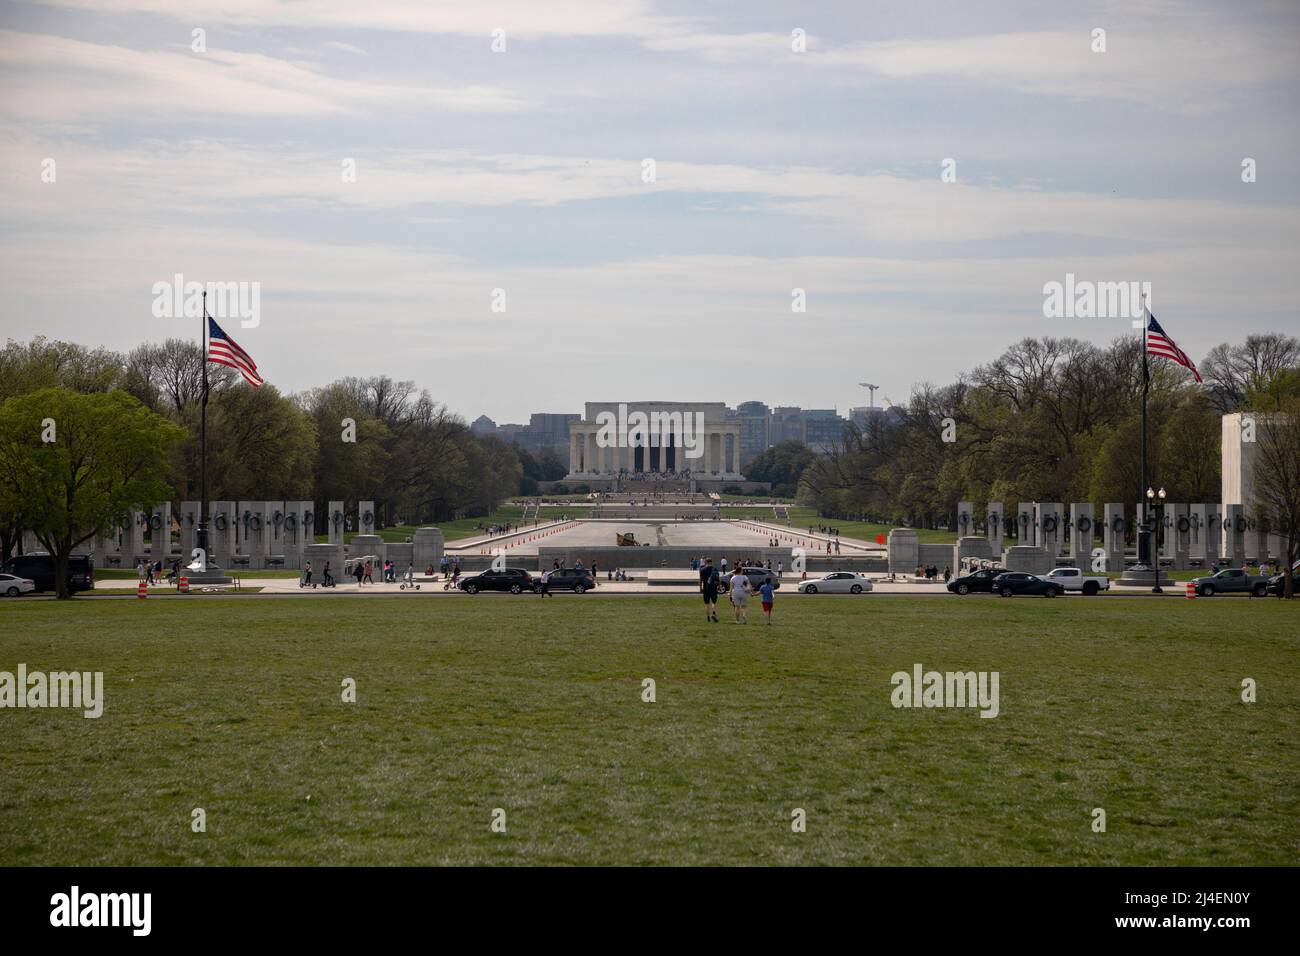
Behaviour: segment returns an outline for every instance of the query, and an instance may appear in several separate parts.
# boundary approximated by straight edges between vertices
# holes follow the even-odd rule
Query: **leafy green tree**
[[[72,552],[129,510],[145,508],[170,497],[172,491],[166,480],[167,462],[172,445],[183,437],[182,429],[153,412],[123,391],[84,394],[63,388],[46,388],[0,403],[0,508],[13,512],[55,558],[57,597],[70,598],[67,582],[68,559]]]

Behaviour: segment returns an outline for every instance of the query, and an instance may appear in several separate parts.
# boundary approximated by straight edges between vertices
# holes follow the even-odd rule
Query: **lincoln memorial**
[[[570,467],[566,480],[599,481],[646,477],[744,481],[740,471],[740,422],[728,418],[725,403],[651,402],[587,402],[583,419],[570,424]]]

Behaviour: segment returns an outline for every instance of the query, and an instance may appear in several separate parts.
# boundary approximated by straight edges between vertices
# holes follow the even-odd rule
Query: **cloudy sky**
[[[1187,0],[824,3],[537,0],[315,0],[54,0],[0,3],[0,338],[41,334],[121,349],[174,335],[198,336],[198,322],[153,316],[156,281],[260,282],[260,324],[232,330],[270,382],[289,392],[352,374],[412,379],[465,416],[520,422],[531,411],[579,411],[584,400],[757,400],[814,407],[865,405],[864,380],[901,403],[916,381],[945,382],[1026,335],[1073,335],[1101,343],[1131,330],[1129,318],[1044,319],[1043,285],[1073,272],[1081,281],[1150,281],[1155,314],[1192,357],[1254,331],[1300,332],[1294,288],[1300,262],[1300,195],[1292,165],[1300,154],[1300,8],[1293,2],[1195,2]],[[792,312],[792,289],[805,290],[807,312]],[[1256,182],[1242,182],[1244,159],[1255,160]],[[943,182],[944,160],[955,159],[955,182]],[[493,312],[494,289],[504,290],[505,312]]]

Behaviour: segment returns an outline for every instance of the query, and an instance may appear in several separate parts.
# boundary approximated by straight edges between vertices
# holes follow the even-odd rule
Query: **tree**
[[[799,480],[804,471],[817,457],[803,442],[789,440],[774,445],[752,459],[745,467],[746,474],[751,480],[769,482],[772,486],[773,494],[780,497],[795,497]]]
[[[84,395],[65,388],[46,388],[0,403],[0,510],[11,510],[55,558],[57,597],[70,598],[67,580],[68,559],[74,549],[100,533],[122,514],[149,506],[172,495],[165,478],[170,448],[183,437],[183,431],[122,391]]]
[[[1256,414],[1256,450],[1254,468],[1254,497],[1265,531],[1276,529],[1282,538],[1286,550],[1284,596],[1291,599],[1295,594],[1294,567],[1300,556],[1300,399],[1291,398],[1284,401],[1280,410]]]
[[[1283,371],[1300,369],[1300,339],[1279,333],[1249,334],[1243,344],[1235,346],[1224,343],[1213,348],[1199,367],[1215,407],[1224,414],[1239,410],[1247,404],[1248,393],[1267,389],[1271,380]]]

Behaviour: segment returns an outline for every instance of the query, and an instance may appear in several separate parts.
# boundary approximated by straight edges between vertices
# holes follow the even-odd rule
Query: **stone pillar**
[[[332,577],[339,586],[348,583],[343,577],[344,551],[342,544],[313,544],[307,544],[303,557],[303,567],[309,560],[312,566],[313,582],[318,585],[323,582],[325,565],[329,563]],[[351,581],[355,585],[355,578]]]
[[[1165,505],[1165,512],[1167,517],[1165,547],[1162,552],[1162,556],[1172,559],[1174,570],[1183,570],[1189,568],[1190,542],[1190,518],[1189,505],[1185,503],[1174,503]]]
[[[245,566],[242,561],[239,566],[256,569],[264,566],[265,517],[263,513],[265,501],[244,501],[238,502],[237,510],[238,518],[239,554],[248,560]]]
[[[571,429],[570,438],[570,459],[569,474],[577,474],[579,471],[580,460],[579,455],[579,432],[575,429]]]
[[[739,430],[733,430],[732,435],[733,442],[732,443],[733,450],[732,455],[733,462],[731,470],[738,478],[741,474],[740,457],[741,453],[740,438]]]
[[[1091,503],[1073,503],[1070,507],[1070,536],[1068,553],[1071,563],[1088,573],[1091,566],[1091,554],[1095,534],[1093,507]]]
[[[1107,572],[1123,572],[1125,568],[1125,545],[1124,538],[1127,528],[1124,513],[1125,506],[1121,503],[1105,503],[1104,508],[1104,526],[1103,533],[1106,567]]]
[[[1211,568],[1215,567],[1223,552],[1223,515],[1218,505],[1212,503],[1206,505],[1207,516],[1206,525],[1204,532],[1206,567]]]
[[[986,509],[986,534],[990,542],[993,559],[1000,561],[1003,549],[1003,543],[1005,532],[1005,519],[1003,513],[1003,504],[999,502],[988,502]]]
[[[188,565],[193,559],[192,553],[197,545],[197,531],[201,513],[201,503],[196,501],[182,501],[178,518],[180,526],[180,553],[184,564]]]
[[[227,500],[215,501],[210,504],[210,516],[209,539],[210,552],[208,556],[210,562],[226,567],[230,567],[231,559],[235,554],[236,528],[235,503]]]
[[[1033,546],[1036,540],[1034,504],[1029,502],[1020,502],[1013,517],[1017,536],[1017,546]]]
[[[340,500],[331,500],[328,504],[326,519],[329,544],[341,546],[344,542],[345,525],[344,502]]]
[[[377,520],[374,502],[368,500],[358,502],[357,527],[357,534],[371,535],[376,533],[376,524]]]
[[[1189,520],[1188,551],[1189,561],[1201,561],[1201,566],[1205,566],[1207,529],[1207,507],[1203,502],[1189,505]]]
[[[1034,543],[1045,551],[1054,564],[1061,552],[1064,532],[1063,521],[1063,508],[1062,503],[1035,503],[1034,512],[1035,534]]]
[[[413,536],[413,560],[417,574],[423,574],[429,566],[433,566],[435,574],[439,572],[441,558],[444,552],[444,542],[443,533],[439,527],[417,528]]]
[[[285,558],[285,534],[284,523],[286,515],[286,501],[266,501],[263,506],[264,522],[264,558],[268,559],[272,557]],[[266,566],[270,566],[268,561]]]
[[[1260,559],[1262,539],[1263,536],[1259,533],[1257,520],[1251,513],[1248,507],[1243,507],[1243,517],[1245,521],[1245,529],[1243,533],[1243,548],[1246,559],[1256,563]]]
[[[957,506],[956,527],[959,543],[961,538],[974,535],[974,510],[973,503],[968,501],[959,501]],[[959,565],[953,564],[954,569]]]
[[[914,574],[919,562],[919,547],[917,533],[914,529],[892,529],[887,540],[888,569],[892,573]]]
[[[989,538],[971,535],[959,537],[954,548],[954,558],[951,566],[955,576],[966,572],[974,565],[981,561],[992,560],[1000,560],[1000,554],[994,554],[991,548]]]
[[[146,513],[139,511],[132,511],[130,515],[129,524],[127,531],[127,539],[128,545],[126,549],[129,554],[129,560],[132,567],[146,553],[144,538],[145,523],[147,519]]]
[[[169,501],[154,506],[149,513],[150,555],[152,561],[161,561],[166,565],[172,553],[170,542],[171,536],[171,505]]]
[[[1242,567],[1245,562],[1245,541],[1246,519],[1243,513],[1243,506],[1239,504],[1231,504],[1223,506],[1226,540],[1224,556],[1229,558],[1232,567]]]

